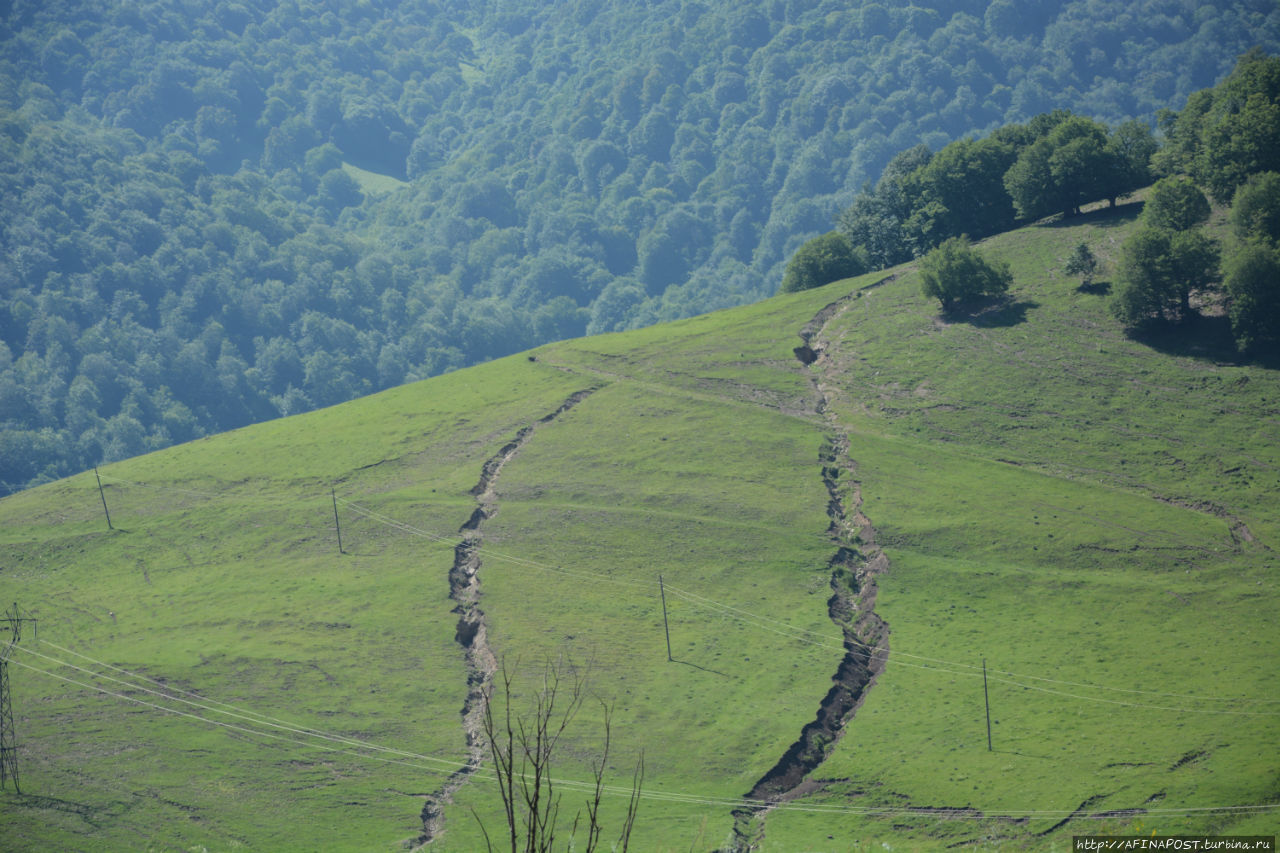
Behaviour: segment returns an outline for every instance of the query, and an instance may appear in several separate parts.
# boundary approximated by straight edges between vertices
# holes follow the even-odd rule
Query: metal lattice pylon
[[[12,779],[14,790],[20,792],[17,759],[16,735],[13,721],[9,679],[7,652],[12,648],[12,644],[0,661],[0,789],[7,787],[9,780]]]
[[[15,602],[11,612],[6,612],[10,634],[9,642],[0,654],[0,789],[6,788],[11,778],[16,792],[20,792],[17,759],[16,733],[13,720],[8,665],[12,650],[20,640],[22,623],[29,620],[24,620]]]

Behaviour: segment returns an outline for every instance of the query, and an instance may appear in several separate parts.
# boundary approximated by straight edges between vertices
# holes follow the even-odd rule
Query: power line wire
[[[475,550],[484,559],[493,559],[524,567],[550,572],[578,579],[590,580],[633,588],[647,588],[649,584],[614,577],[598,573],[571,570],[558,566],[553,566],[530,559],[506,554],[483,546]],[[338,499],[340,503],[371,519],[411,534],[437,542],[455,544],[459,541],[457,536],[448,537],[433,533],[383,515],[348,500]]]
[[[449,772],[436,767],[356,752],[352,750],[304,741],[231,723],[208,719],[199,715],[177,709],[167,707],[146,700],[109,690],[103,687],[83,682],[15,660],[9,661],[24,668],[74,685],[169,714],[198,721],[253,736],[292,743],[324,751],[349,754],[372,760],[411,767],[433,773],[443,774]]]
[[[27,649],[22,649],[24,652],[85,674],[182,704],[260,725],[326,740],[446,765],[452,770],[465,766],[465,762],[452,761],[382,746],[358,739],[324,732],[319,730],[296,726],[284,721],[250,712],[240,713],[243,709],[225,710],[211,705],[224,705],[227,709],[236,707],[217,702],[194,702],[86,669],[65,661]],[[139,677],[143,680],[158,684],[150,679]]]
[[[690,805],[700,805],[721,808],[755,808],[772,807],[776,810],[871,817],[914,816],[941,819],[964,819],[985,820],[1031,818],[1112,819],[1114,814],[1080,815],[1073,809],[1039,809],[1013,810],[1002,813],[985,813],[970,809],[941,810],[897,806],[875,807],[828,806],[820,804],[802,805],[759,800],[713,797],[669,791],[641,789],[640,796],[644,799]],[[346,748],[328,746],[220,721],[161,705],[71,678],[17,661],[11,661],[21,667],[76,686],[182,718],[216,726],[251,736],[260,737],[301,746],[439,774],[446,773],[442,769],[400,759],[371,755]],[[1243,805],[1151,809],[1139,808],[1120,810],[1143,814],[1178,815],[1221,813],[1269,813],[1280,809],[1280,804],[1251,804]],[[592,790],[593,783],[567,779],[552,779],[554,784],[571,789]],[[631,788],[607,784],[601,788],[606,793],[622,796],[631,796]],[[470,777],[484,781],[497,781],[497,776],[475,766]],[[106,677],[91,672],[94,677]]]
[[[94,672],[62,660],[25,649],[19,649],[35,656],[89,675],[93,677],[102,678],[115,683],[205,710],[223,714],[257,724],[342,744],[353,747],[389,753],[404,757],[446,765],[453,771],[467,767],[466,763],[446,760],[383,746],[359,739],[327,733],[320,730],[297,726],[276,718],[263,715],[225,703],[199,696],[189,691],[177,691],[201,698],[203,702],[191,702],[174,697],[109,676]],[[155,684],[169,690],[168,686],[149,678],[128,671],[42,639],[42,643],[135,678]],[[1060,693],[1000,679],[994,679],[1009,684],[1055,693]],[[208,703],[246,712],[238,713],[211,707]],[[1193,713],[1197,711],[1185,709],[1161,709]],[[212,723],[217,722],[195,715],[190,715]],[[625,793],[628,789],[618,788],[616,793]],[[1089,700],[1108,702],[1112,700]],[[118,695],[108,691],[102,691],[114,695]],[[1113,703],[1111,704],[1133,704],[1131,703]],[[476,768],[472,768],[472,773],[476,772]],[[1076,697],[1086,699],[1090,697]]]
[[[1069,686],[1126,693],[1188,699],[1198,701],[1274,703],[1280,700],[1256,699],[1245,697],[1211,697],[1130,689],[1050,678],[1001,670],[991,669],[990,672],[1009,677],[990,680],[1066,697],[1130,707],[1191,713],[1214,713],[1269,716],[1280,715],[1280,711],[1245,711],[1225,709],[1187,709],[1083,696],[1072,693],[1024,684],[1011,679],[1028,679]],[[844,651],[844,645],[837,646],[816,632],[788,626],[789,632],[770,627],[769,622],[786,625],[779,620],[761,616],[667,585],[667,589],[692,602],[768,631],[817,647]],[[873,646],[849,637],[848,642],[863,649],[870,655],[883,655],[882,660],[896,665],[943,672],[958,676],[980,678],[977,665],[917,655],[894,649],[891,655],[888,646]],[[924,664],[902,661],[901,656],[928,662]],[[810,640],[804,634],[822,637],[824,641]],[[957,671],[947,667],[958,667],[974,671]]]
[[[1217,713],[1252,716],[1280,715],[1280,711],[1258,711],[1187,709],[1091,697],[1019,683],[1009,679],[1022,679],[1085,689],[1211,702],[1230,702],[1260,704],[1280,704],[1280,699],[1241,697],[1204,696],[1116,687],[991,668],[990,672],[1007,677],[995,681],[1064,697],[1119,706],[1188,713]],[[841,652],[845,650],[842,640],[823,633],[791,625],[783,621],[744,610],[667,584],[673,593],[691,603],[801,643]],[[633,588],[647,588],[649,584],[597,573],[571,570],[481,547],[476,550],[482,557],[573,578]],[[935,670],[961,676],[979,677],[976,664],[929,657],[895,649],[891,659],[893,663],[914,668]],[[346,499],[339,498],[338,502],[370,520],[434,542],[455,545],[460,541],[457,536],[446,536],[414,526]],[[891,654],[887,647],[870,645],[849,637],[850,642],[871,654]],[[220,499],[221,494],[154,486],[153,488],[187,492]],[[902,656],[926,663],[914,664],[901,660]],[[298,498],[293,503],[330,496],[322,495],[311,498]],[[117,478],[110,478],[118,482],[146,486]],[[973,672],[956,672],[949,666]]]

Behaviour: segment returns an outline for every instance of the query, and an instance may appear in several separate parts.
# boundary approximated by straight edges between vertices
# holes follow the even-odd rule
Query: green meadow
[[[1109,260],[1133,223],[1134,206],[1004,234],[978,247],[1010,262],[1015,282],[1007,304],[944,320],[910,266],[640,331],[568,341],[323,410],[209,438],[101,469],[108,526],[93,471],[0,500],[0,598],[34,619],[9,663],[22,789],[0,793],[0,833],[14,849],[399,850],[422,843],[422,806],[469,757],[461,718],[469,681],[448,576],[487,463],[519,441],[492,479],[488,517],[478,522],[480,599],[489,650],[513,677],[512,709],[526,710],[552,661],[579,677],[590,695],[555,756],[565,843],[611,708],[605,840],[616,834],[636,760],[643,756],[645,781],[632,850],[1069,849],[1073,833],[1274,833],[1280,793],[1280,634],[1275,630],[1280,452],[1280,382],[1275,371],[1233,356],[1213,305],[1195,325],[1155,338],[1130,339],[1107,312],[1106,284],[1084,292],[1061,268],[1078,242]],[[827,608],[837,547],[872,550],[873,542],[832,539],[823,447],[847,436],[849,469],[838,472],[846,512],[857,495],[889,565],[876,578],[875,612],[889,625],[887,661],[825,759],[785,801],[735,827],[734,809],[814,718],[845,652]],[[506,831],[488,764],[465,775],[428,850],[473,851]],[[807,366],[794,354],[804,332],[819,358]],[[983,663],[991,712],[990,750],[984,702]]]

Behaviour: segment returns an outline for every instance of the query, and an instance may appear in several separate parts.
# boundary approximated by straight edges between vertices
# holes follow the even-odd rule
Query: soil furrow
[[[486,745],[483,734],[484,697],[498,665],[488,641],[485,615],[480,606],[481,594],[479,572],[483,564],[481,524],[498,513],[497,482],[504,467],[520,453],[539,427],[553,421],[594,392],[594,387],[573,394],[555,410],[539,419],[536,424],[520,429],[514,438],[483,464],[480,479],[470,491],[478,504],[459,529],[462,539],[455,547],[453,564],[449,572],[450,597],[455,603],[452,611],[458,618],[454,638],[462,648],[467,672],[467,692],[461,713],[468,750],[467,762],[448,777],[440,789],[427,796],[421,813],[422,831],[416,841],[418,846],[429,844],[440,835],[444,827],[443,809],[452,801],[453,794],[479,769],[484,760]]]
[[[739,851],[757,850],[764,836],[764,819],[773,806],[803,792],[806,777],[828,757],[883,668],[888,654],[889,627],[874,611],[876,592],[875,577],[888,568],[888,561],[876,543],[874,528],[861,510],[861,496],[849,454],[849,440],[829,410],[824,372],[829,366],[822,335],[826,325],[848,306],[851,296],[825,306],[800,332],[804,344],[794,350],[798,360],[808,369],[817,395],[816,412],[825,418],[833,433],[821,452],[821,476],[828,495],[828,535],[836,549],[828,564],[832,594],[828,600],[828,615],[842,633],[845,653],[813,720],[804,726],[797,740],[746,796],[760,805],[734,810],[733,850]]]

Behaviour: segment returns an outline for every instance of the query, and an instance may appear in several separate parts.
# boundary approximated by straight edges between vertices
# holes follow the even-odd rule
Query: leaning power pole
[[[986,713],[986,724],[987,730],[988,750],[992,752],[991,724],[989,705],[989,699],[987,683],[987,672],[986,670],[985,657],[982,661],[984,689],[984,702]]]
[[[9,778],[13,780],[14,790],[20,793],[17,760],[16,735],[13,720],[8,668],[8,662],[13,649],[21,639],[21,629],[24,622],[34,622],[38,621],[21,615],[18,605],[14,603],[12,609],[4,614],[8,625],[4,626],[11,634],[8,644],[0,654],[0,789],[6,788]]]
[[[669,628],[666,603],[662,576],[660,573],[659,578],[660,592],[662,603],[664,622],[664,629],[669,662],[673,662],[669,633]]]
[[[108,527],[110,530],[114,530],[110,517],[108,508],[100,477],[96,465],[94,469],[95,476]]]
[[[340,522],[338,511],[338,506],[336,500],[336,493],[331,487],[331,495],[333,506],[333,513],[335,521],[335,526],[337,534],[337,541],[339,553],[344,554],[342,542]]]

